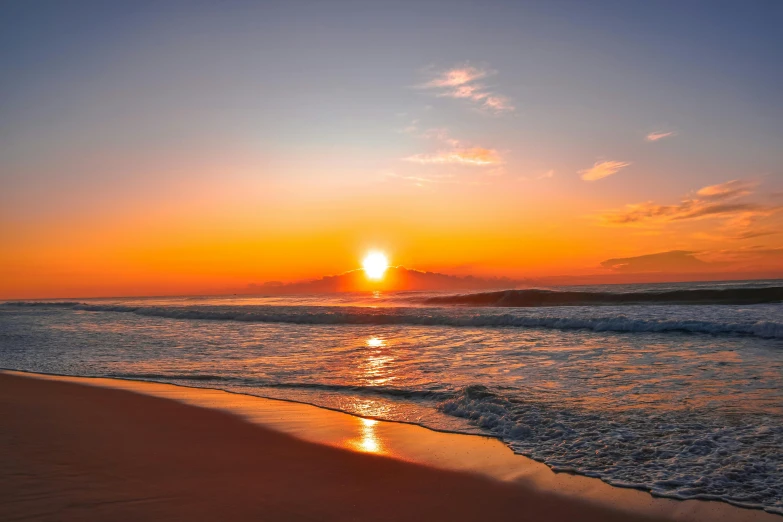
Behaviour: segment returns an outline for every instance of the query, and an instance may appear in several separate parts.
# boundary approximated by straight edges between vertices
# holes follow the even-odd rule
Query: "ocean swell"
[[[588,305],[670,304],[730,304],[741,305],[783,302],[783,287],[763,287],[759,288],[691,289],[660,291],[622,292],[557,291],[538,289],[512,290],[430,297],[423,301],[428,304],[497,307],[583,306]]]
[[[73,308],[82,304],[82,303],[75,301],[8,301],[3,303],[3,306],[24,308],[27,307],[50,307]]]
[[[187,320],[227,321],[313,325],[398,325],[464,327],[505,327],[573,330],[588,330],[598,332],[646,333],[692,333],[718,335],[745,335],[772,339],[783,338],[783,322],[771,320],[745,319],[724,320],[708,318],[702,319],[688,319],[681,317],[635,317],[629,314],[616,312],[598,313],[592,310],[574,315],[559,314],[556,308],[537,308],[533,314],[521,310],[510,313],[500,313],[496,311],[440,308],[392,308],[264,306],[141,306],[75,303],[53,303],[58,307],[68,307],[79,311],[130,313],[142,316]],[[15,302],[12,306],[44,306],[44,303],[26,304]]]

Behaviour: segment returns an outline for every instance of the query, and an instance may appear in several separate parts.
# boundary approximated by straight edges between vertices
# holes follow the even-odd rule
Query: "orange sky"
[[[651,6],[616,13],[625,23],[609,34],[576,4],[570,13],[508,5],[491,12],[433,10],[422,3],[417,13],[377,12],[370,6],[351,10],[285,7],[270,12],[261,5],[224,10],[204,5],[152,13],[149,6],[105,6],[90,13],[90,21],[55,6],[34,11],[20,5],[6,15],[8,44],[0,65],[8,73],[0,120],[0,298],[222,293],[269,281],[298,281],[356,269],[367,250],[383,250],[394,265],[452,274],[519,278],[643,272],[766,275],[783,267],[783,131],[779,95],[767,87],[779,84],[777,62],[764,43],[769,28],[713,13],[677,13],[684,21],[691,15],[701,28],[678,32]],[[692,252],[644,261],[603,262],[673,251]],[[647,44],[666,40],[683,52],[663,53]]]
[[[356,190],[345,189],[345,194],[292,195],[288,198],[265,198],[268,187],[257,187],[257,193],[210,194],[206,187],[202,193],[171,194],[167,205],[129,210],[121,205],[105,208],[97,221],[94,213],[20,223],[4,235],[2,251],[2,297],[94,296],[101,295],[149,295],[224,292],[254,283],[308,279],[356,268],[367,251],[378,248],[387,254],[393,264],[460,275],[507,276],[516,278],[613,273],[599,264],[607,259],[680,249],[696,251],[700,259],[729,265],[716,265],[715,271],[768,270],[779,266],[780,251],[753,253],[761,249],[734,247],[735,241],[720,236],[723,219],[704,219],[671,223],[668,219],[634,226],[608,225],[580,199],[562,200],[550,208],[515,194],[504,194],[496,186],[455,187],[448,190],[406,186],[383,180]]]

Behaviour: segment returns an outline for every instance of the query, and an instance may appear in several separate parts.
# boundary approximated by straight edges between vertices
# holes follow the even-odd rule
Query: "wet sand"
[[[655,499],[643,492],[614,488],[594,479],[553,473],[542,465],[512,454],[500,442],[482,437],[438,433],[415,426],[366,420],[306,405],[168,385],[99,379],[62,378],[0,372],[0,520],[541,520],[782,520],[778,516],[731,507],[722,503]]]

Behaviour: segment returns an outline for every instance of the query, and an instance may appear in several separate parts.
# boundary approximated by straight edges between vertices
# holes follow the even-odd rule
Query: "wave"
[[[215,375],[195,373],[189,374],[155,373],[127,373],[113,372],[106,374],[106,377],[120,379],[159,381],[170,380],[179,380],[225,382],[233,382],[231,381],[246,383],[247,379],[221,375]]]
[[[503,440],[516,452],[547,464],[555,471],[576,473],[601,479],[613,485],[647,490],[656,495],[681,499],[702,499],[721,500],[740,506],[758,508],[783,515],[783,476],[779,472],[783,464],[783,427],[777,418],[758,415],[741,421],[705,415],[696,410],[655,413],[639,411],[613,412],[594,412],[531,400],[507,397],[481,385],[468,386],[453,397],[440,403],[437,408],[445,414],[463,418]]]
[[[524,315],[517,313],[478,312],[461,309],[409,308],[311,307],[273,306],[189,306],[184,307],[109,305],[74,303],[67,306],[80,311],[131,313],[142,316],[186,320],[230,321],[266,323],[282,323],[306,325],[401,325],[420,326],[532,328],[570,330],[588,330],[598,332],[641,333],[689,333],[719,335],[744,335],[772,339],[783,338],[783,321],[744,319],[746,320],[692,319],[657,317],[635,317],[622,313],[613,313],[567,316],[558,315],[549,312]],[[63,302],[53,306],[66,306]],[[25,306],[15,302],[13,306]],[[35,306],[44,306],[36,302]]]
[[[534,307],[557,306],[611,305],[666,304],[724,304],[745,305],[783,302],[783,287],[758,287],[754,288],[691,289],[661,291],[629,292],[556,291],[539,289],[512,290],[430,297],[422,301],[428,304],[497,307]]]
[[[3,303],[3,306],[16,307],[60,307],[71,308],[83,304],[75,301],[59,301],[61,302],[53,301],[9,301]]]

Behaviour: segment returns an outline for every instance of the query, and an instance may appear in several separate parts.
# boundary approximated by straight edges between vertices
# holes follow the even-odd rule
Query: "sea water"
[[[223,389],[260,396],[301,401],[367,417],[415,423],[435,429],[497,436],[515,451],[548,464],[551,468],[600,478],[612,484],[645,489],[666,497],[719,499],[783,514],[783,312],[781,280],[768,282],[606,286],[545,289],[544,302],[570,306],[541,306],[541,290],[465,296],[414,293],[315,296],[134,298],[4,303],[0,308],[0,368],[71,375],[127,378]]]

